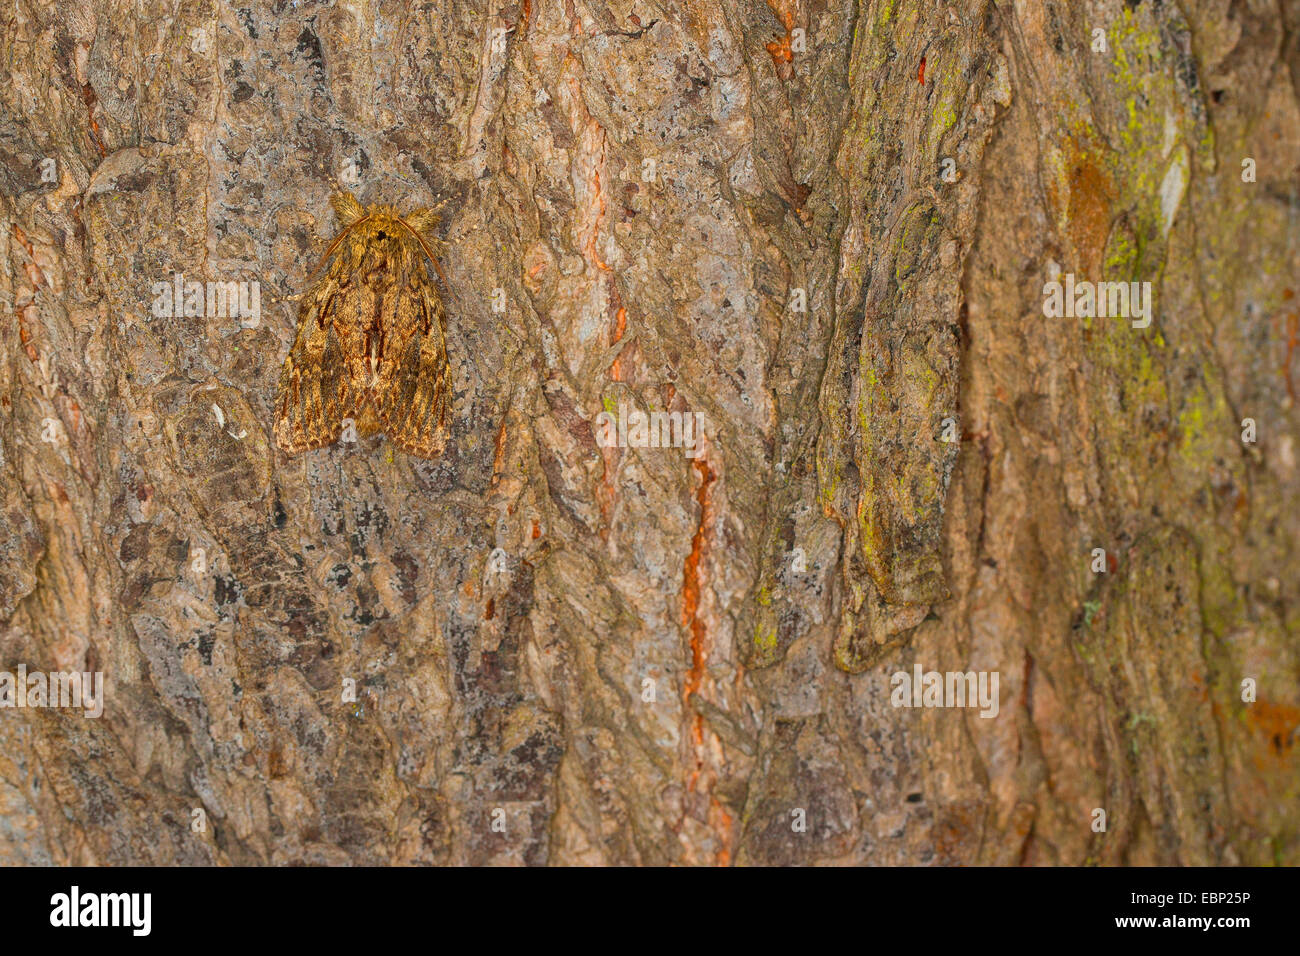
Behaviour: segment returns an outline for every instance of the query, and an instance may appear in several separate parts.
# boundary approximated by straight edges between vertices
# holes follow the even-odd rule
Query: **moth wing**
[[[447,435],[447,417],[451,394],[451,379],[445,340],[446,313],[436,286],[421,268],[397,293],[391,332],[386,333],[384,369],[372,400],[382,429],[390,440],[405,452],[424,458],[435,458],[443,452]]]
[[[356,363],[349,342],[340,339],[338,328],[349,328],[349,323],[335,321],[359,310],[361,297],[358,285],[332,272],[328,279],[320,282],[304,299],[300,308],[296,338],[284,365],[278,396],[274,436],[279,447],[291,454],[332,444],[341,436],[343,418],[355,417],[360,398],[352,366]]]

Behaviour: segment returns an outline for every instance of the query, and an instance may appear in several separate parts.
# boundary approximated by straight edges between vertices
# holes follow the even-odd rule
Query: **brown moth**
[[[277,444],[289,454],[333,444],[341,437],[345,419],[353,419],[358,436],[382,433],[405,452],[425,458],[437,457],[444,449],[451,380],[445,341],[445,309],[428,265],[442,274],[430,247],[437,242],[432,231],[440,219],[432,209],[423,208],[403,217],[392,207],[377,204],[364,207],[351,192],[341,191],[330,199],[342,227],[327,249],[317,269],[320,277],[301,299],[296,337],[285,363],[278,394],[274,433]]]

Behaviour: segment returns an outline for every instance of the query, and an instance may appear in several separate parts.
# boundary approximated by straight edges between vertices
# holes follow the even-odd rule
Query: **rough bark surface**
[[[17,0],[0,14],[0,669],[103,671],[107,703],[98,721],[67,710],[0,709],[0,863],[1300,864],[1300,508],[1300,360],[1300,6],[1279,1],[552,0],[248,4]],[[372,437],[289,458],[270,439],[275,389],[296,316],[268,294],[300,292],[334,231],[330,178],[354,172],[361,198],[411,208],[441,200],[454,404],[446,454],[426,463]],[[1044,283],[1058,275],[1153,283],[1153,322],[1044,317]],[[1000,712],[891,707],[891,674],[923,670],[999,672]],[[152,287],[180,272],[189,280],[261,283],[262,321],[152,314]],[[619,409],[703,414],[697,457],[676,448],[602,447],[596,416]]]

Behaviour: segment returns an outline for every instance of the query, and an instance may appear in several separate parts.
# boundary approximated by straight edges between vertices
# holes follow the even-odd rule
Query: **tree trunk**
[[[103,673],[103,716],[50,707],[0,709],[0,863],[1299,864],[1300,411],[1295,405],[1300,337],[1300,9],[1291,3],[842,0],[522,0],[518,2],[189,4],[16,0],[0,29],[0,300],[0,671]],[[454,396],[446,452],[426,462],[373,435],[288,457],[271,436],[279,374],[297,323],[288,295],[305,289],[337,226],[330,179],[406,211],[445,199],[439,250]],[[159,294],[182,281],[258,283],[260,314],[156,315]],[[993,706],[930,706],[914,674],[970,673],[998,693]],[[1121,317],[1088,316],[1078,289],[1109,281],[1135,293]]]

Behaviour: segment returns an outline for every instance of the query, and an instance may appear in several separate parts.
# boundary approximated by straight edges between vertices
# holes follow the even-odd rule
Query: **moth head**
[[[345,189],[334,194],[331,198],[331,202],[342,227],[347,228],[363,217],[365,213],[363,206],[353,194]]]
[[[365,242],[393,240],[404,242],[412,241],[411,228],[395,208],[380,204],[375,204],[365,208],[363,218],[355,223],[354,233]]]

